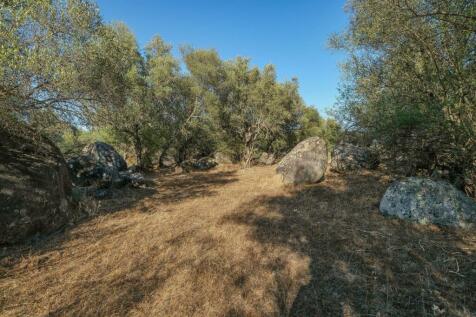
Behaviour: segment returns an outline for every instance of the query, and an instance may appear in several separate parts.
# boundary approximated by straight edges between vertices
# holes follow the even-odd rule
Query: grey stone
[[[324,178],[327,166],[327,146],[325,141],[318,137],[311,137],[301,142],[292,149],[279,163],[276,170],[282,177],[283,184],[293,184],[316,183]]]
[[[117,153],[113,147],[105,143],[99,142],[95,142],[85,147],[82,152],[82,155],[71,158],[68,162],[68,167],[72,177],[74,185],[79,186],[94,186],[98,188],[120,187],[126,184],[119,174],[121,172],[127,170],[127,165],[124,159]]]
[[[193,159],[182,162],[181,166],[185,171],[198,170],[207,170],[212,168],[218,165],[218,163],[212,158],[208,157],[204,157],[197,160],[193,160]]]
[[[117,151],[111,145],[101,142],[95,142],[88,145],[83,149],[82,154],[89,157],[96,163],[113,169],[119,171],[123,171],[127,169],[127,163]]]
[[[26,127],[21,128],[21,132],[14,133],[6,129],[0,124],[0,238],[0,244],[10,244],[19,242],[40,232],[45,233],[54,231],[78,217],[77,211],[72,202],[72,186],[66,163],[61,153],[55,145],[47,139],[36,134]]]
[[[216,161],[212,158],[208,157],[204,157],[199,159],[193,164],[193,165],[195,169],[202,170],[207,170],[213,168],[218,165]]]
[[[383,214],[395,216],[402,219],[406,219],[421,223],[432,223],[440,225],[459,226],[465,226],[470,225],[476,222],[476,202],[447,182],[442,180],[434,180],[427,178],[412,177],[392,183],[386,191],[380,203],[380,210]]]
[[[141,187],[146,184],[145,183],[145,179],[143,174],[139,172],[135,172],[132,170],[128,170],[123,172],[119,172],[119,179],[121,179],[124,183],[125,184],[123,185],[128,184],[132,187],[137,187],[135,188]]]

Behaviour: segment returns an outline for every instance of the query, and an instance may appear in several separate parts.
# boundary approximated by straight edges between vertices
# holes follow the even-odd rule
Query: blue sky
[[[97,0],[102,16],[106,22],[117,21],[124,21],[136,35],[141,48],[156,34],[175,47],[175,52],[178,56],[178,47],[184,44],[188,44],[195,48],[215,48],[224,60],[240,56],[250,57],[252,64],[262,67],[267,63],[275,64],[279,80],[288,80],[296,76],[299,80],[301,94],[307,104],[316,106],[321,114],[325,115],[325,110],[334,104],[337,94],[337,89],[340,78],[339,64],[344,58],[343,53],[336,52],[327,48],[327,40],[332,33],[339,32],[344,29],[348,21],[343,9],[346,0],[171,0],[167,1],[163,0]]]

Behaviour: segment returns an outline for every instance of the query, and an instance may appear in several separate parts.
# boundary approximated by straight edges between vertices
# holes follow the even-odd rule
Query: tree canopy
[[[339,116],[341,123],[353,132],[360,133],[370,140],[375,140],[384,146],[395,160],[406,160],[408,173],[415,174],[420,168],[430,173],[437,168],[450,171],[452,181],[460,183],[474,175],[476,168],[476,61],[476,2],[463,0],[440,1],[428,0],[395,1],[391,0],[350,0],[347,8],[351,18],[350,25],[346,32],[332,38],[331,43],[334,47],[346,50],[349,54],[348,61],[343,68],[347,78],[341,89]]]
[[[178,162],[210,155],[218,151],[228,154],[236,161],[248,166],[263,152],[282,154],[304,137],[319,135],[332,139],[325,120],[321,119],[316,110],[305,105],[299,94],[297,80],[281,83],[277,81],[276,71],[274,65],[267,65],[262,69],[252,66],[248,58],[238,57],[232,60],[222,60],[216,51],[187,48],[181,48],[184,70],[180,60],[172,54],[172,48],[157,35],[143,48],[139,47],[134,34],[122,23],[104,24],[94,2],[87,0],[3,1],[0,7],[1,72],[0,87],[1,116],[5,120],[29,125],[58,142],[66,142],[68,147],[88,138],[75,135],[103,131],[97,135],[105,135],[117,145],[134,153],[136,163],[143,168],[150,165],[162,154],[171,151]],[[73,133],[64,132],[68,126]]]
[[[76,0],[67,1],[51,0],[22,0],[18,1],[3,1],[0,5],[0,73],[0,101],[2,105],[2,113],[13,113],[32,124],[39,114],[60,116],[64,119],[69,115],[78,115],[80,111],[80,105],[90,98],[83,86],[83,79],[90,53],[86,48],[96,37],[101,25],[101,20],[96,7],[92,2]]]

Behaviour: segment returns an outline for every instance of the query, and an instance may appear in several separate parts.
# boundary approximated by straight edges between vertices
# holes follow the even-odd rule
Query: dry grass
[[[0,269],[0,311],[2,316],[120,316],[124,315],[171,316],[470,316],[476,312],[476,232],[450,230],[407,223],[382,217],[376,207],[389,179],[382,175],[367,172],[346,176],[330,175],[323,183],[297,189],[283,189],[276,179],[272,167],[260,167],[244,170],[224,169],[206,173],[156,176],[156,190],[125,191],[113,200],[103,203],[103,214],[35,245],[3,250]]]

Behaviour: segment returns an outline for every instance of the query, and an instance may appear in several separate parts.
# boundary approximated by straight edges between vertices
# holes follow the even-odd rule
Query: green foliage
[[[288,149],[295,139],[295,133],[299,126],[299,113],[304,105],[297,91],[298,86],[296,81],[281,84],[276,81],[276,71],[272,65],[265,66],[263,70],[250,67],[248,59],[238,57],[229,61],[222,61],[215,51],[193,50],[184,50],[184,60],[193,79],[202,90],[202,98],[206,104],[206,108],[219,133],[219,143],[221,148],[232,153],[234,158],[248,166],[259,151],[267,151],[280,152]]]
[[[248,167],[262,151],[282,155],[304,137],[319,135],[331,141],[338,130],[332,122],[320,118],[316,110],[306,107],[299,94],[297,80],[281,83],[277,82],[275,66],[269,64],[262,69],[250,66],[250,59],[240,57],[224,62],[214,50],[194,50],[188,47],[182,48],[182,57],[188,71],[182,71],[180,61],[172,55],[172,47],[156,35],[142,52],[133,34],[123,23],[103,24],[95,4],[88,0],[21,0],[1,2],[0,7],[0,103],[0,117],[13,122],[22,122],[54,140],[66,154],[77,154],[87,143],[98,139],[134,153],[139,167],[146,167],[156,161],[158,154],[169,151],[175,153],[178,161],[211,155],[217,151],[231,154],[233,158]]]
[[[305,107],[302,115],[300,119],[299,140],[300,141],[310,137],[318,136],[324,139],[328,145],[329,152],[333,147],[342,137],[342,133],[340,125],[332,118],[324,119],[321,117],[316,109],[312,107]]]
[[[140,53],[135,37],[123,23],[101,26],[100,36],[90,45],[91,54],[87,81],[90,91],[94,92],[94,102],[88,114],[88,118],[91,124],[96,127],[109,129],[118,143],[130,144],[135,154],[138,166],[145,167],[147,156],[159,149],[162,141],[158,132],[161,128],[158,108],[152,103],[149,97],[146,72],[144,59]]]
[[[52,0],[20,0],[16,1],[1,1],[0,6],[0,102],[2,106],[2,111],[13,112],[18,119],[30,123],[35,120],[30,116],[33,112],[46,111],[50,116],[67,120],[73,115],[78,115],[80,111],[80,102],[85,96],[85,91],[81,81],[86,58],[89,53],[84,49],[94,36],[100,24],[100,19],[95,6],[92,2],[85,0],[72,0],[68,1]]]
[[[476,36],[476,2],[463,0],[449,1],[416,0],[408,1],[393,1],[353,0],[348,3],[351,20],[349,29],[343,34],[332,39],[331,43],[334,47],[346,49],[351,55],[344,69],[348,80],[343,87],[340,100],[340,121],[352,131],[360,131],[369,137],[377,140],[395,157],[406,156],[412,164],[408,167],[415,172],[417,168],[423,168],[431,172],[434,168],[450,170],[453,180],[471,176],[476,171],[476,67],[475,58]]]
[[[316,109],[312,107],[306,107],[303,112],[303,115],[301,121],[302,128],[300,132],[301,132],[300,139],[302,140],[311,137],[320,135],[322,126],[324,121],[321,117]]]
[[[70,127],[70,128],[65,130],[61,135],[54,139],[55,142],[58,146],[62,153],[63,153],[67,156],[72,156],[79,155],[81,151],[85,146],[94,142],[99,141],[114,145],[117,145],[116,139],[111,132],[105,129],[97,130],[82,130]]]
[[[213,152],[214,141],[211,137],[213,126],[209,119],[203,98],[203,92],[189,76],[181,74],[179,63],[171,54],[171,47],[163,42],[159,37],[155,37],[147,47],[146,52],[149,85],[151,89],[152,103],[160,110],[160,121],[164,129],[162,134],[164,138],[162,149],[165,153],[168,149],[173,148],[177,154],[176,158],[179,162],[192,157],[208,155]]]

